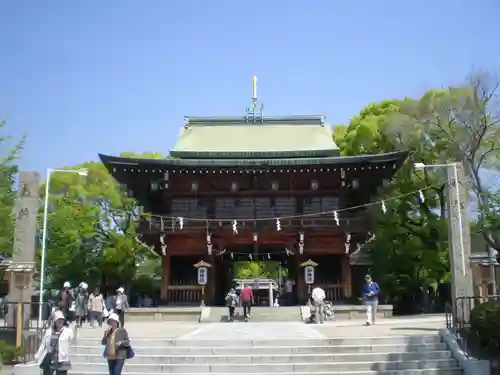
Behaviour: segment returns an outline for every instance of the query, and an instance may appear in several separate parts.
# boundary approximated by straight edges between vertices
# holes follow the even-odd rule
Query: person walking
[[[107,319],[108,327],[103,336],[101,342],[105,346],[103,355],[107,359],[109,375],[121,375],[126,359],[133,358],[133,351],[130,344],[128,333],[120,324],[120,317],[115,313],[111,313]]]
[[[101,328],[103,320],[102,317],[104,309],[104,300],[103,296],[100,292],[99,288],[96,288],[93,293],[90,294],[88,302],[88,307],[90,323],[90,328],[95,328],[97,323]]]
[[[367,320],[366,323],[367,326],[375,324],[377,310],[378,308],[378,301],[380,290],[379,285],[373,281],[371,275],[365,275],[365,284],[363,288],[363,298],[366,309]]]
[[[66,318],[61,310],[56,310],[50,318],[51,322],[50,328],[46,331],[39,348],[35,355],[35,359],[38,365],[42,370],[43,375],[67,375],[68,371],[71,367],[70,362],[70,346],[73,339],[73,330],[67,326]]]
[[[73,295],[71,291],[71,285],[67,280],[63,285],[63,286],[58,295],[58,301],[56,305],[63,313],[67,321],[72,322],[70,311],[73,301]]]
[[[234,320],[235,310],[238,300],[238,296],[234,288],[231,288],[227,294],[225,299],[226,305],[228,308],[229,315],[228,318],[229,322],[233,322]]]
[[[312,290],[311,295],[311,299],[312,299],[315,310],[315,321],[317,325],[319,323],[322,324],[324,323],[324,301],[326,297],[324,290],[319,286],[317,286]]]
[[[117,290],[117,293],[115,297],[115,307],[114,312],[118,315],[120,323],[120,325],[123,329],[124,325],[124,319],[125,313],[128,309],[129,308],[128,299],[127,295],[124,292],[124,288],[120,286]]]
[[[293,306],[294,304],[294,299],[293,292],[295,284],[293,280],[289,278],[285,281],[284,286],[284,299],[287,306]]]
[[[79,287],[75,299],[75,311],[76,321],[77,327],[81,328],[85,317],[87,316],[87,312],[88,304],[87,300],[86,291],[83,287]]]
[[[252,305],[254,302],[254,297],[252,287],[248,285],[241,290],[239,299],[241,304],[243,308],[243,313],[245,321],[249,321],[248,320],[251,316],[251,309]]]

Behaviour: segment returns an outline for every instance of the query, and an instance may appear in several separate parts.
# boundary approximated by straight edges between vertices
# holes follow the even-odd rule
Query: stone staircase
[[[257,307],[252,307],[251,322],[301,322],[301,306],[272,308],[274,307],[255,306]],[[228,320],[228,309],[225,307],[211,307],[207,319],[201,319],[200,321],[204,323],[227,322]],[[243,321],[243,311],[241,307],[237,307],[234,321]]]
[[[225,339],[219,338],[189,339],[133,338],[132,343],[137,356],[126,363],[123,374],[138,375],[161,374],[220,375],[224,374],[243,375],[379,375],[462,375],[462,372],[438,334],[426,335],[373,337],[317,338],[244,339]],[[96,338],[79,337],[73,350],[71,375],[107,375],[107,364],[102,356],[103,348]],[[242,324],[232,323],[237,326]]]

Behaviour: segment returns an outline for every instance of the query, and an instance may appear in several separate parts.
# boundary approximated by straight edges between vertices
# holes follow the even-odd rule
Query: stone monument
[[[456,163],[456,170],[454,165],[447,166],[448,196],[448,218],[450,257],[452,280],[452,291],[453,311],[455,319],[463,320],[468,323],[470,311],[473,307],[472,301],[466,298],[474,296],[472,264],[470,260],[471,254],[471,245],[470,226],[467,212],[468,204],[468,188],[462,163]]]
[[[10,326],[18,326],[16,317],[19,313],[19,306],[22,306],[22,311],[23,321],[27,323],[29,321],[31,313],[31,306],[30,304],[33,293],[31,286],[32,279],[35,267],[35,257],[37,222],[40,194],[39,175],[35,172],[21,172],[19,175],[19,184],[18,195],[14,207],[15,223],[14,242],[12,258],[6,265],[5,273],[9,281],[9,293],[7,299],[9,303],[9,310],[7,322]]]

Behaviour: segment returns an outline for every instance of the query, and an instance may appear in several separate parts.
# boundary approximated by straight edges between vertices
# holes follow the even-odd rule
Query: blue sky
[[[474,68],[498,71],[500,66],[500,2],[496,0],[325,1],[317,0],[311,2],[275,0],[271,1],[131,0],[0,0],[0,118],[8,120],[8,133],[29,136],[21,167],[42,172],[48,167],[59,167],[97,159],[97,153],[117,154],[123,151],[157,151],[167,154],[177,136],[185,115],[242,115],[251,97],[251,75],[256,74],[259,80],[259,95],[265,104],[267,114],[325,114],[331,124],[345,122],[369,102],[388,98],[419,95],[427,88],[459,82]]]

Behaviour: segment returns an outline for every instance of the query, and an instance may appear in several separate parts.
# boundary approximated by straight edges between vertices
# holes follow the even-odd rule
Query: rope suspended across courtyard
[[[179,225],[180,229],[182,229],[186,221],[207,222],[232,222],[234,226],[234,222],[255,221],[277,221],[277,228],[280,220],[299,219],[304,218],[331,215],[333,215],[334,220],[338,220],[339,213],[340,213],[376,205],[380,205],[381,209],[384,213],[387,211],[386,202],[395,200],[412,195],[416,195],[421,204],[425,202],[425,197],[423,193],[425,191],[439,187],[442,184],[435,184],[437,185],[432,185],[407,193],[398,195],[374,202],[367,203],[333,210],[302,214],[278,216],[271,217],[253,218],[240,219],[228,218],[217,219],[185,217],[151,214],[145,215],[152,218],[160,218],[166,220],[171,220],[176,221]]]

